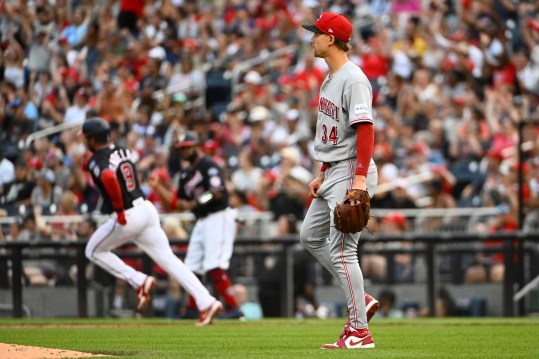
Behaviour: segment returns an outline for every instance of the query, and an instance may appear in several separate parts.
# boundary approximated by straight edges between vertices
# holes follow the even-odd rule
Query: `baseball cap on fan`
[[[351,38],[352,34],[352,25],[348,19],[342,15],[328,12],[323,12],[313,25],[302,25],[303,28],[312,32],[319,33],[323,33],[328,35],[332,35],[336,38],[345,42],[349,42]]]

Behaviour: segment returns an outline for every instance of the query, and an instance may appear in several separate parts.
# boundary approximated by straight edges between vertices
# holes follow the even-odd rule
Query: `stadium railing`
[[[426,259],[426,271],[427,301],[430,315],[434,317],[437,290],[439,286],[439,281],[437,273],[437,261],[444,244],[451,243],[471,243],[482,242],[486,240],[498,240],[503,241],[502,248],[505,260],[505,273],[503,287],[503,316],[514,316],[513,294],[515,289],[513,260],[518,248],[528,242],[539,242],[539,232],[518,231],[509,233],[407,233],[400,235],[375,235],[362,241],[363,243],[376,242],[393,242],[408,241],[422,244],[422,246],[414,249],[415,252],[424,254]],[[88,262],[83,251],[86,245],[85,239],[76,241],[40,242],[0,242],[0,267],[7,268],[7,260],[11,261],[12,281],[11,281],[13,316],[19,319],[23,314],[23,288],[22,281],[24,260],[42,258],[38,255],[23,254],[24,249],[52,248],[57,249],[64,249],[61,253],[44,255],[43,258],[75,258],[77,267],[77,280],[78,316],[83,317],[88,317],[87,300],[88,284],[85,277],[85,267]],[[297,235],[291,235],[262,239],[258,237],[252,237],[240,236],[236,239],[235,248],[244,247],[260,247],[270,245],[276,245],[279,249],[284,263],[283,267],[282,288],[282,316],[289,317],[293,315],[293,251],[299,240]],[[186,245],[189,241],[171,241],[172,245]],[[75,254],[65,251],[66,248],[75,250]],[[130,255],[143,256],[139,253]]]
[[[406,231],[419,233],[436,232],[473,232],[485,230],[478,224],[483,224],[494,217],[500,214],[499,209],[492,207],[472,207],[474,208],[422,209],[371,209],[371,217],[381,219],[397,211],[408,219],[409,226]],[[268,236],[270,232],[266,231],[274,224],[273,214],[270,212],[240,212],[238,220],[253,226],[248,228],[249,233],[264,236]],[[46,223],[79,223],[85,220],[86,218],[91,217],[99,223],[105,221],[109,216],[93,213],[70,216],[44,215],[42,217]],[[180,213],[160,214],[161,220],[171,217],[178,219],[182,223],[194,222],[195,218],[193,214],[188,212]],[[433,218],[439,219],[442,222],[440,228],[426,230],[421,225]],[[0,217],[0,225],[12,223],[16,223],[18,217],[14,216]]]

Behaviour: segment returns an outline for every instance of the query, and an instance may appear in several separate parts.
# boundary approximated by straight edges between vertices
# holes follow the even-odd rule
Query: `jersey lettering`
[[[335,145],[337,144],[339,138],[337,132],[337,128],[336,126],[332,126],[328,137],[328,131],[327,127],[324,123],[322,126],[322,135],[321,139],[323,143],[327,143],[329,141],[328,140],[332,142],[334,146]]]
[[[228,195],[222,171],[219,168],[209,157],[204,156],[191,167],[183,169],[180,175],[177,197],[181,200],[190,200],[196,198],[200,205],[195,207],[192,211],[197,218],[201,218],[215,212],[223,210],[228,207]],[[211,200],[207,200],[208,193],[214,193],[218,192],[222,195],[215,197],[211,194]]]
[[[131,163],[129,162],[125,162],[120,165],[120,170],[126,186],[127,191],[131,192],[136,189],[136,183],[133,168]]]
[[[336,145],[338,140],[337,131],[337,127],[335,126],[333,126],[331,130],[329,136],[329,140],[334,144],[332,145]]]
[[[121,162],[131,161],[131,154],[130,150],[126,149],[116,149],[115,151],[111,153],[109,160],[109,168],[116,172],[116,171]]]
[[[203,178],[202,173],[201,175],[200,171],[196,171],[196,172],[192,178],[186,183],[184,187],[187,194],[192,194],[194,190],[201,181],[202,183]]]
[[[101,178],[101,174],[104,170],[111,169],[118,180],[125,208],[131,208],[134,200],[144,196],[139,184],[138,180],[136,164],[131,161],[131,152],[123,147],[118,147],[111,145],[95,151],[92,157],[88,162],[88,171],[92,174],[92,178],[96,186],[103,198],[103,202],[100,209],[102,213],[109,214],[114,212],[114,207],[110,196]]]
[[[318,111],[323,113],[327,115],[333,119],[337,121],[339,121],[338,115],[339,113],[339,107],[337,106],[329,100],[323,97],[320,97],[319,102]]]

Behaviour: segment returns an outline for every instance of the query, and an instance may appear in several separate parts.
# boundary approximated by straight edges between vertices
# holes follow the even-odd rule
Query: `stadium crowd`
[[[518,229],[518,166],[524,173],[524,201],[527,216],[531,219],[539,205],[539,126],[524,126],[524,158],[517,159],[518,130],[521,122],[539,119],[539,3],[535,1],[491,0],[295,0],[203,1],[181,0],[0,0],[0,216],[17,216],[20,221],[1,227],[0,240],[23,240],[71,238],[88,233],[88,224],[39,221],[40,214],[59,215],[90,213],[100,206],[90,176],[81,169],[86,154],[75,127],[28,141],[29,135],[52,126],[82,123],[88,117],[101,116],[111,123],[114,142],[127,146],[134,152],[147,195],[163,213],[169,211],[147,185],[148,174],[155,172],[164,184],[174,189],[179,163],[177,154],[169,149],[180,131],[195,130],[204,141],[203,148],[226,169],[232,194],[231,204],[244,212],[270,211],[276,220],[287,224],[291,217],[301,221],[308,204],[307,185],[321,164],[312,161],[311,152],[318,105],[318,90],[328,70],[324,62],[313,57],[309,42],[312,34],[300,28],[302,23],[312,23],[322,11],[342,12],[355,25],[350,58],[362,68],[374,87],[375,158],[381,184],[391,184],[373,198],[372,208],[429,208],[496,207],[500,215],[476,229],[486,231],[508,231]],[[370,227],[376,231],[400,233],[411,228],[405,215],[394,213],[384,218],[374,218]],[[439,230],[442,223],[428,220],[423,230]],[[397,263],[405,268],[410,259],[402,255]]]

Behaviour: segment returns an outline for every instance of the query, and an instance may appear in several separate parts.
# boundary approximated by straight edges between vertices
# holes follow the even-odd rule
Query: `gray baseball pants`
[[[326,170],[324,180],[318,192],[320,198],[314,199],[309,208],[302,225],[300,233],[300,239],[302,244],[337,280],[345,295],[351,326],[356,329],[362,329],[367,328],[366,309],[364,299],[364,282],[357,255],[357,250],[360,234],[343,234],[334,228],[333,211],[337,203],[342,201],[347,189],[351,188],[354,180],[356,163],[355,159],[341,161]],[[367,179],[367,190],[372,198],[378,181],[377,167],[371,158]]]

